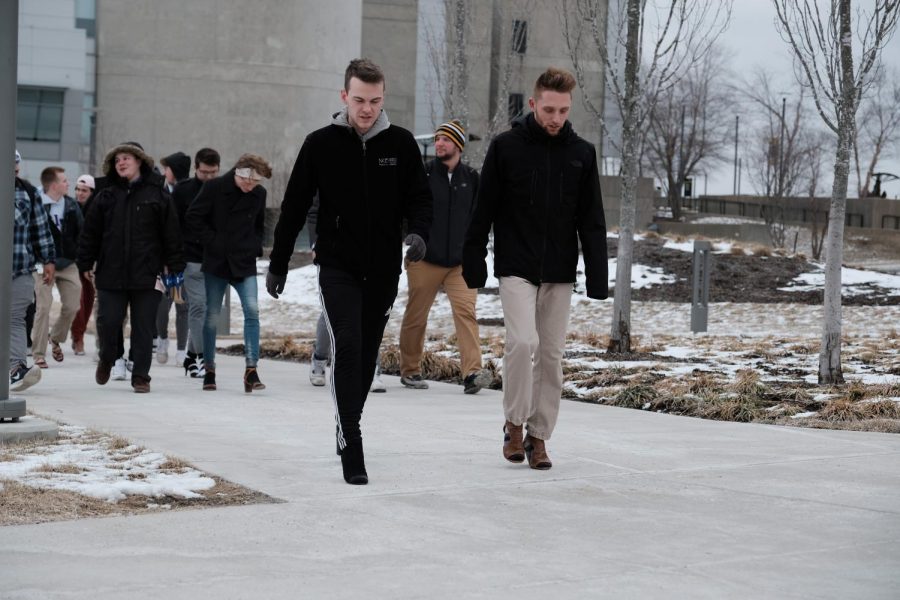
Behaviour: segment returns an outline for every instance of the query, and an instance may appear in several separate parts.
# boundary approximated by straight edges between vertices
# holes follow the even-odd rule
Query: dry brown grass
[[[740,244],[733,244],[730,249],[729,253],[734,256],[743,256],[747,254],[747,252],[744,246]]]
[[[190,469],[196,469],[193,465],[182,459],[168,455],[167,455],[165,461],[157,467],[161,470],[176,471],[181,472]]]
[[[742,369],[737,371],[734,381],[728,386],[731,391],[741,396],[748,396],[757,398],[763,395],[766,390],[765,386],[761,383],[759,373],[752,369]]]
[[[626,387],[619,392],[612,400],[609,404],[615,406],[630,408],[642,409],[648,404],[652,405],[658,396],[658,392],[654,387],[643,384],[634,384]]]
[[[771,257],[773,253],[772,249],[768,246],[760,244],[753,244],[750,249],[750,254],[757,257]]]
[[[109,438],[107,442],[107,447],[111,450],[123,450],[131,445],[131,442],[125,438],[121,436],[116,436],[114,435]]]
[[[84,472],[85,469],[74,463],[65,463],[57,464],[45,463],[30,470],[39,473],[46,473],[50,474],[54,473],[69,474],[78,474]]]
[[[143,496],[130,496],[115,504],[68,491],[35,488],[12,481],[0,481],[0,526],[40,523],[109,516],[120,516],[174,510],[282,502],[267,495],[219,478],[212,476],[216,483],[212,488],[200,492],[201,498],[187,499],[168,496],[159,498]]]

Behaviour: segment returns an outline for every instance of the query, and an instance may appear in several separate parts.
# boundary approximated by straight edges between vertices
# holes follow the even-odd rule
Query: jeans
[[[206,313],[206,299],[205,276],[201,269],[201,263],[187,262],[184,274],[184,287],[188,308],[188,323],[189,337],[188,350],[197,354],[203,355],[203,331]]]
[[[230,284],[237,292],[241,303],[244,316],[244,345],[245,363],[247,367],[256,367],[259,356],[259,338],[258,293],[257,280],[255,276],[250,276],[240,280],[230,281],[205,272],[205,287],[207,303],[206,308],[206,316],[203,329],[203,338],[204,360],[207,370],[215,369],[216,332],[217,322],[222,307],[224,295]]]

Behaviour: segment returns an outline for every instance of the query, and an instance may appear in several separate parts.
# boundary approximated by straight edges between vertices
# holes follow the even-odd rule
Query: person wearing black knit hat
[[[462,251],[466,230],[474,210],[479,181],[479,172],[460,161],[466,140],[465,130],[460,120],[452,120],[436,127],[434,145],[436,157],[425,166],[433,199],[433,218],[429,235],[429,243],[423,261],[407,265],[409,292],[399,338],[401,383],[407,387],[417,389],[428,389],[428,384],[421,376],[421,364],[428,316],[438,290],[443,288],[450,302],[457,335],[464,389],[466,394],[473,394],[491,383],[493,377],[482,369],[481,345],[475,312],[477,290],[468,288],[462,274]]]
[[[168,192],[174,195],[176,185],[187,180],[190,174],[191,158],[183,152],[179,151],[160,159],[160,165],[164,166],[165,185]],[[164,295],[160,300],[156,318],[156,330],[155,345],[157,361],[161,364],[167,364],[169,357],[168,335],[169,321],[169,316],[173,302],[171,297]],[[182,364],[186,356],[186,349],[188,334],[188,304],[179,302],[176,306],[176,340],[177,344],[176,359],[177,364]]]

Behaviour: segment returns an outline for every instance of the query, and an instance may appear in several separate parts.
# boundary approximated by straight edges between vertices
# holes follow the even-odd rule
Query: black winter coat
[[[401,265],[403,219],[408,219],[408,232],[419,234],[427,243],[432,214],[432,202],[417,143],[407,130],[391,125],[364,142],[352,128],[333,124],[311,133],[302,145],[287,187],[275,233],[269,270],[275,275],[285,275],[298,233],[303,225],[317,191],[320,201],[316,224],[315,263],[341,269],[359,278],[400,275]]]
[[[184,241],[184,258],[185,262],[200,263],[203,259],[203,245],[193,239],[188,229],[186,218],[186,214],[187,210],[200,191],[204,183],[195,177],[178,183],[173,190],[172,195],[175,202]]]
[[[454,267],[462,264],[462,250],[466,232],[474,209],[479,182],[478,171],[459,161],[452,174],[452,179],[448,177],[448,170],[445,164],[436,158],[426,165],[426,173],[428,177],[433,199],[433,219],[424,260],[430,263],[446,267]]]
[[[233,280],[243,279],[257,274],[256,259],[262,256],[266,197],[266,190],[260,184],[248,193],[244,193],[236,184],[233,169],[223,175],[206,182],[198,195],[188,208],[185,219],[191,239],[203,246],[202,271],[224,279]]]
[[[556,136],[547,135],[530,113],[514,121],[512,129],[497,136],[490,145],[483,166],[475,212],[466,236],[463,263],[463,275],[470,288],[483,287],[487,277],[485,258],[489,232],[494,229],[494,272],[497,277],[514,276],[523,278],[536,285],[543,283],[567,283],[575,281],[580,239],[585,261],[587,296],[603,300],[608,294],[606,232],[595,149],[592,145],[575,134],[568,121]]]
[[[162,178],[142,167],[142,178],[132,185],[119,178],[109,182],[95,197],[86,218],[78,246],[77,261],[79,271],[85,272],[94,268],[96,289],[117,290],[155,289],[157,276],[166,266],[173,272],[184,271],[180,228],[173,199],[162,187]]]

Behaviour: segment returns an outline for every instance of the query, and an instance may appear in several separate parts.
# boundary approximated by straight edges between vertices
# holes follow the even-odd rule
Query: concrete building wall
[[[276,173],[267,185],[269,206],[278,206],[292,165],[306,134],[329,123],[332,112],[340,108],[339,92],[347,62],[361,53],[362,0],[292,0],[258,0],[250,4],[233,0],[160,0],[150,3],[97,0],[97,157],[100,161],[107,148],[126,140],[137,140],[155,158],[180,150],[192,155],[203,146],[215,147],[222,155],[223,168],[229,168],[244,151],[261,154],[272,162]]]
[[[37,141],[29,139],[17,139],[17,148],[23,156],[21,174],[36,183],[43,168],[52,165],[64,167],[72,180],[86,168],[86,150],[90,139],[83,137],[82,120],[88,73],[93,67],[88,56],[88,41],[84,30],[75,28],[75,8],[72,0],[21,0],[19,6],[17,78],[19,87],[60,90],[64,92],[60,141]]]
[[[385,109],[392,123],[411,130],[415,127],[418,26],[418,0],[363,0],[361,55],[371,59],[383,69],[386,79]]]

